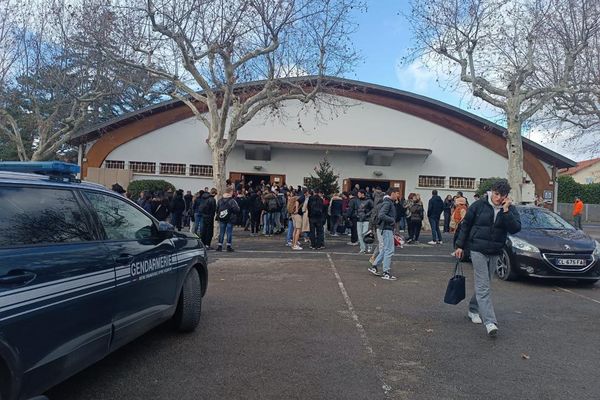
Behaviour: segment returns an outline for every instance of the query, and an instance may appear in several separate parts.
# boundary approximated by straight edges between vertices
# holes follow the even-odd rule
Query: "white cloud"
[[[422,94],[428,92],[434,84],[437,88],[437,84],[435,81],[436,77],[436,73],[427,68],[420,59],[419,59],[406,66],[396,65],[396,74],[401,88],[408,91]]]

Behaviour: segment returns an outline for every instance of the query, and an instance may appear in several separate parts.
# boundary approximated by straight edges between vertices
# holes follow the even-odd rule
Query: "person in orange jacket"
[[[573,211],[574,224],[577,229],[582,230],[581,219],[583,208],[584,203],[581,200],[579,196],[575,196],[575,200],[574,204]]]

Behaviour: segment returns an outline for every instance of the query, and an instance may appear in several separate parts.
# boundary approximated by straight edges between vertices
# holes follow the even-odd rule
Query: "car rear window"
[[[0,187],[0,247],[52,243],[77,242],[95,240],[72,191],[47,188],[9,187]]]
[[[572,226],[558,215],[550,212],[544,211],[538,208],[521,208],[519,211],[522,227],[524,229],[574,229]]]

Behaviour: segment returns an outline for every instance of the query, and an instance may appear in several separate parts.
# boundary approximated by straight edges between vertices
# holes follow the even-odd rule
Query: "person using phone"
[[[515,234],[521,230],[521,223],[519,215],[508,196],[511,188],[506,179],[502,179],[495,182],[489,192],[469,207],[461,227],[456,244],[455,256],[460,260],[463,256],[463,249],[467,246],[470,250],[474,273],[474,293],[469,303],[468,317],[473,323],[478,324],[484,323],[488,335],[493,337],[497,335],[498,325],[492,302],[490,282],[508,234]]]

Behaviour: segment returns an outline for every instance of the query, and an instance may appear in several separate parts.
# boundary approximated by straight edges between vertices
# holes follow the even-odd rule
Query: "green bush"
[[[558,176],[558,201],[561,203],[572,203],[576,195],[581,197],[582,201],[587,204],[600,204],[600,183],[586,184],[581,184],[577,182],[570,175]]]
[[[477,190],[477,195],[482,196],[492,189],[491,188],[496,181],[506,178],[495,177],[491,177],[493,178],[488,178],[479,184],[479,186]]]
[[[127,187],[127,191],[131,193],[131,199],[137,199],[141,191],[150,192],[163,191],[167,191],[170,189],[175,192],[175,186],[172,184],[164,180],[154,179],[149,179],[147,180],[137,180],[130,182],[129,186]]]

